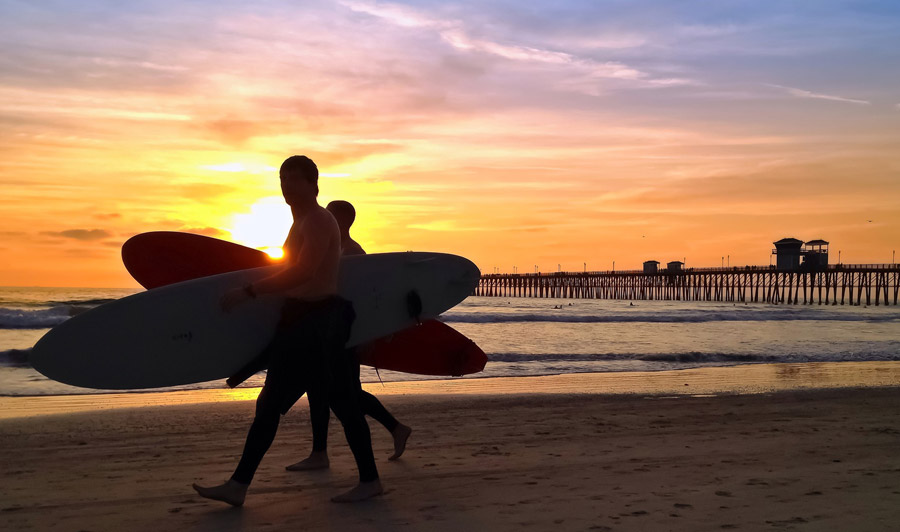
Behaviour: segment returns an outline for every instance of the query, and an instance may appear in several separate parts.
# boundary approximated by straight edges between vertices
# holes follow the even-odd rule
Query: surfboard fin
[[[262,353],[253,359],[236,373],[227,379],[226,378],[226,383],[231,389],[236,387],[258,372],[266,369],[269,361],[269,352],[265,349]]]
[[[423,304],[420,296],[416,290],[411,290],[406,297],[407,310],[411,318],[415,319],[421,325],[421,316],[423,308]]]

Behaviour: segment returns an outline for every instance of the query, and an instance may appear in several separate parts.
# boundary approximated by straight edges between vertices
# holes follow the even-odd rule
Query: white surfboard
[[[277,271],[281,265],[228,273],[169,285],[123,298],[78,315],[55,327],[37,342],[28,358],[34,368],[51,379],[77,386],[102,389],[130,389],[163,387],[226,378],[236,373],[260,353],[272,338],[284,298],[272,295],[260,296],[226,313],[220,309],[220,299],[226,291],[266,277]],[[436,253],[407,252],[345,257],[341,260],[339,294],[352,302],[357,316],[351,331],[348,347],[381,337],[414,325],[416,321],[409,313],[408,294],[415,290],[422,303],[421,320],[435,318],[473,293],[481,273],[472,262],[460,256]]]

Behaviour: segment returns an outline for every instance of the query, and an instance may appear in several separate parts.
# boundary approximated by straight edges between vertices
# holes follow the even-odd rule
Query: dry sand
[[[304,457],[311,445],[305,401],[284,418],[278,437],[260,469],[243,508],[236,509],[195,496],[189,484],[225,481],[236,463],[253,411],[252,401],[203,402],[209,394],[168,395],[172,404],[79,413],[54,404],[63,414],[48,415],[47,401],[0,400],[7,418],[0,421],[2,478],[0,485],[0,530],[472,530],[897,530],[900,513],[900,362],[863,365],[831,364],[814,370],[850,387],[808,390],[802,375],[809,367],[768,366],[780,384],[762,382],[760,366],[643,376],[652,392],[633,381],[632,394],[601,394],[608,375],[479,380],[412,385],[413,393],[400,386],[374,387],[388,409],[415,429],[406,454],[397,462],[385,461],[391,450],[388,432],[370,421],[379,469],[387,491],[383,497],[352,506],[329,503],[329,497],[354,484],[356,471],[338,423],[331,425],[331,471],[292,473],[282,467]],[[145,403],[165,403],[164,394],[145,394]],[[729,387],[750,393],[704,396]],[[122,406],[113,399],[93,395],[93,401]],[[576,388],[583,393],[549,393],[553,387],[565,391]],[[481,391],[446,391],[456,385]],[[795,386],[784,384],[793,373]]]

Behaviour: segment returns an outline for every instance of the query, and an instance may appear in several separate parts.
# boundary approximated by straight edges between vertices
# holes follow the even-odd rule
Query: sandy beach
[[[415,428],[406,453],[398,462],[387,462],[391,442],[385,430],[371,421],[374,446],[386,493],[375,500],[351,506],[331,504],[328,498],[355,483],[356,471],[339,426],[333,419],[330,432],[332,465],[329,471],[290,473],[283,467],[305,456],[311,445],[305,400],[289,413],[241,509],[198,498],[190,488],[191,482],[212,483],[226,480],[235,465],[253,412],[252,390],[224,393],[198,392],[43,398],[0,398],[3,483],[0,487],[0,527],[4,530],[513,530],[891,530],[900,517],[900,362],[814,365],[764,365],[646,374],[594,374],[528,378],[458,380],[369,386],[398,418]]]

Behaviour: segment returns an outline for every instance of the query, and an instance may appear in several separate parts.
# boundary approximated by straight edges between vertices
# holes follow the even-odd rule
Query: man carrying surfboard
[[[286,296],[281,318],[273,340],[266,349],[268,368],[265,384],[257,400],[256,414],[248,434],[241,459],[232,477],[224,484],[212,487],[192,486],[201,496],[239,506],[243,504],[248,487],[259,464],[274,439],[280,418],[306,390],[325,398],[341,422],[359,472],[359,485],[331,500],[335,502],[356,502],[376,496],[383,492],[375,463],[369,430],[359,400],[360,389],[358,366],[343,348],[348,338],[354,315],[350,303],[338,296],[338,266],[341,254],[340,230],[333,216],[318,204],[318,170],[314,162],[305,156],[292,156],[285,160],[280,169],[281,189],[286,202],[291,208],[294,220],[290,235],[290,249],[299,250],[278,273],[239,289],[230,290],[222,298],[222,307],[226,312],[251,299],[268,294],[278,294]]]
[[[313,437],[313,448],[307,458],[285,468],[290,471],[306,471],[329,468],[330,463],[327,452],[327,441],[330,412],[327,397],[321,397],[313,391],[308,397]],[[391,434],[394,446],[394,453],[387,460],[397,460],[403,453],[412,429],[396,420],[375,396],[360,389],[359,401],[363,412],[383,425]],[[339,200],[330,202],[326,208],[334,217],[340,230],[342,256],[364,255],[365,251],[357,242],[350,237],[349,230],[355,219],[355,210],[351,203]],[[290,233],[284,247],[287,260],[291,260],[293,251]],[[356,349],[351,349],[346,356],[356,357]],[[355,368],[358,377],[359,366],[357,361]]]

